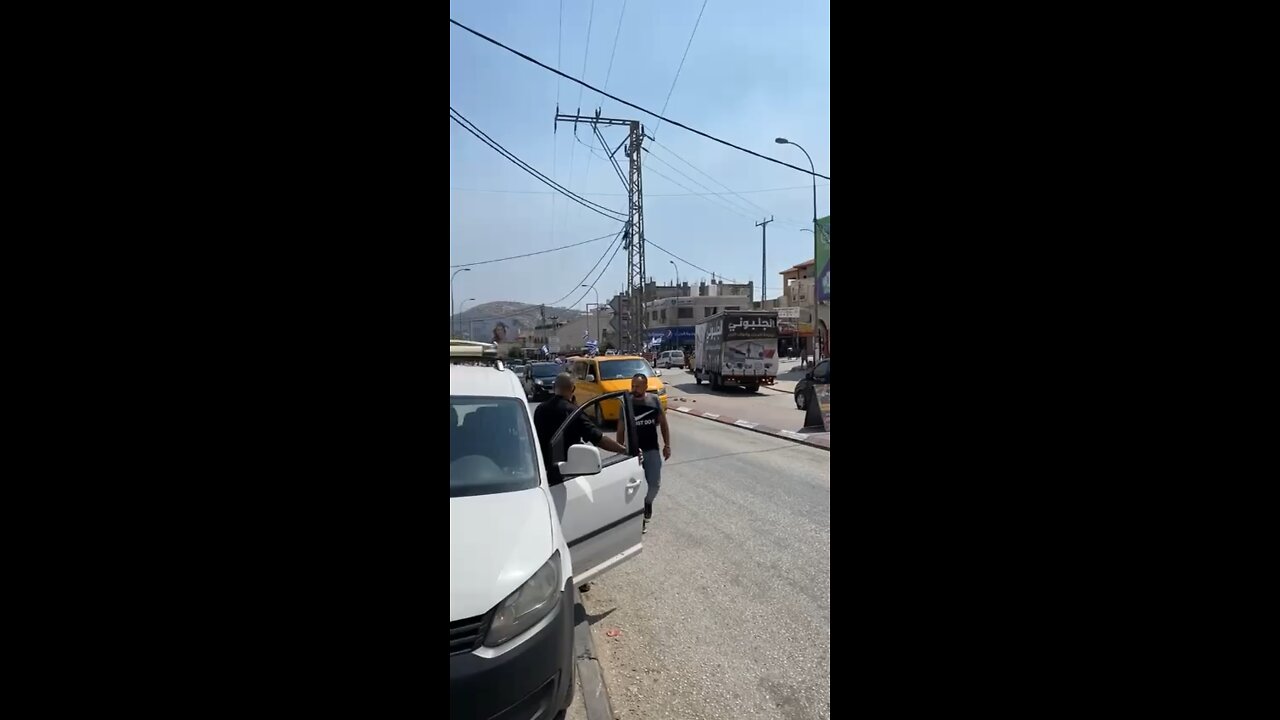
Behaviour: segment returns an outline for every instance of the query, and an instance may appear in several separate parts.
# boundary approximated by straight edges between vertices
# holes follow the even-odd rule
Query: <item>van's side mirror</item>
[[[595,382],[595,376],[592,374],[587,374],[585,377],[585,381],[589,383],[594,382]]]
[[[663,375],[662,374],[661,370],[655,370],[654,375],[656,377],[660,377]]]
[[[562,477],[568,477],[599,474],[602,470],[602,461],[599,449],[594,446],[583,444],[569,446],[567,453],[567,460],[557,463],[557,467]]]

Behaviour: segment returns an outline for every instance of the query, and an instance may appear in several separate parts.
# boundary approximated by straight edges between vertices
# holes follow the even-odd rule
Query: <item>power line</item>
[[[449,266],[451,268],[458,268],[475,266],[540,255],[580,246],[612,237],[616,237],[616,233],[610,233],[605,235],[576,243],[568,245],[512,256]]]
[[[726,185],[695,166],[673,150],[654,139],[654,143],[661,147],[666,151],[684,163],[710,180],[753,207],[762,212],[772,215],[772,211],[767,210],[751,201],[744,198]]]
[[[811,191],[812,185],[804,185],[739,191],[698,193],[645,193],[645,198],[658,197],[680,197],[710,195],[729,195],[752,194],[802,190]],[[451,191],[508,194],[538,194],[551,195],[558,194],[554,191],[512,190],[475,188],[449,187]],[[625,197],[627,193],[600,193],[584,192],[578,194],[587,196]],[[831,187],[829,184],[818,184],[819,188]]]
[[[586,38],[586,42],[584,46],[584,55],[580,77],[584,80],[588,57],[591,37],[591,32],[593,24],[595,0],[592,0],[590,7],[589,19]],[[573,179],[573,175],[574,155],[576,150],[576,145],[571,148],[571,156],[569,182],[572,183]],[[580,112],[583,89],[580,85],[575,114]],[[589,178],[590,160],[588,156],[586,170],[584,176],[584,186]],[[575,123],[573,133],[576,140],[577,137],[577,127]]]
[[[655,155],[646,148],[642,148],[645,152],[649,153],[649,157],[662,163],[677,173],[706,190],[710,191],[710,188],[702,184],[659,156]],[[751,216],[743,208],[730,202],[727,198],[712,195],[708,196],[699,196],[710,202],[717,200],[724,203],[723,207],[728,207],[738,214],[748,217]],[[658,173],[659,175],[672,182],[676,182],[665,175]],[[676,183],[692,192],[696,192],[686,186]],[[658,172],[652,166],[648,166],[651,171]],[[750,217],[753,221],[755,217]]]
[[[673,258],[688,265],[711,275],[718,275],[713,271],[709,270],[684,259],[667,250],[650,239],[646,239],[646,243],[653,246]],[[730,283],[741,284],[736,280],[728,279]],[[720,279],[727,279],[722,274]]]
[[[496,40],[450,18],[450,23],[482,39],[545,69],[581,85],[615,101],[705,138],[778,165],[790,168],[809,175],[828,180],[831,177],[756,152],[701,131],[608,93],[582,81],[574,78]]]
[[[603,87],[607,90],[611,75],[611,71],[615,56],[621,29],[625,15],[627,0],[624,0],[619,19],[609,63],[606,75],[606,79]]]
[[[621,242],[615,245],[613,254],[592,283],[583,292],[571,306],[575,308],[583,301],[586,296],[598,283],[611,264],[614,258],[623,245]]]
[[[575,291],[581,287],[604,259],[605,255],[609,253],[611,247],[614,251],[615,256],[618,249],[623,243],[621,239],[623,235],[627,230],[628,224],[624,224],[615,236],[615,240],[605,251],[592,267],[579,282],[575,284],[571,290],[561,297],[554,301],[545,303],[547,305],[556,305],[564,300]]]
[[[451,107],[450,108],[450,119],[511,161],[519,167],[535,177],[540,181],[586,207],[612,220],[618,221],[626,219],[622,213],[581,197],[547,177],[506,149]]]
[[[707,0],[703,0],[703,3],[678,67],[670,89],[666,98],[660,115],[664,115],[679,78],[680,74],[697,31],[702,16],[707,4]],[[661,118],[656,125],[653,134],[655,136],[661,124]]]

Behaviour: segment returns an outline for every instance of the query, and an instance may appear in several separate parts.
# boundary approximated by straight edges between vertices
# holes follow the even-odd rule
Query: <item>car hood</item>
[[[549,559],[554,549],[553,533],[548,495],[540,487],[523,491],[454,498],[450,499],[450,567],[449,586],[451,622],[480,615],[491,609],[522,585]]]

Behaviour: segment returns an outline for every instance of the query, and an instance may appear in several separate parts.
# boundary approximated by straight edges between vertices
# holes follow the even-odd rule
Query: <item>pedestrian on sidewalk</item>
[[[668,424],[658,395],[647,392],[648,378],[643,372],[633,375],[631,388],[636,417],[637,443],[641,453],[641,460],[647,483],[642,534],[646,532],[652,517],[652,507],[660,488],[662,463],[671,456]],[[619,421],[616,439],[619,445],[625,445],[625,423]],[[660,427],[663,445],[659,456],[658,433]]]

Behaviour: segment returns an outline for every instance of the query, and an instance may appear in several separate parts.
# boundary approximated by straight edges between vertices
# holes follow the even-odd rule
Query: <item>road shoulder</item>
[[[580,712],[576,712],[574,707],[570,708],[569,718],[585,716],[586,720],[614,720],[614,715],[603,673],[595,648],[594,641],[580,593],[575,589],[575,608],[574,653],[576,684],[574,706],[580,706]]]

